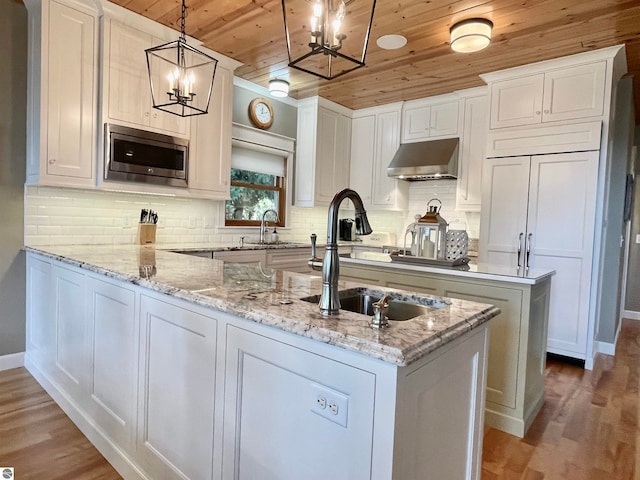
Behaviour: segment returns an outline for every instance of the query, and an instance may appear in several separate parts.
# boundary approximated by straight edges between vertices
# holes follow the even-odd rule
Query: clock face
[[[273,110],[268,100],[261,98],[257,98],[252,100],[249,106],[249,116],[252,123],[259,128],[265,129],[271,126],[273,122]]]

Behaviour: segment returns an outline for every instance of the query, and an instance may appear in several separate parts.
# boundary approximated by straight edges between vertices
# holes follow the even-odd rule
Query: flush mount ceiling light
[[[475,18],[462,21],[455,24],[450,28],[450,46],[455,52],[466,53],[472,53],[486,48],[490,43],[493,24],[491,21],[480,18]]]
[[[387,35],[383,35],[377,39],[376,43],[380,48],[388,50],[392,50],[401,48],[405,46],[407,42],[406,37],[396,34],[391,34]]]
[[[312,4],[307,0],[282,0],[283,15],[289,62],[289,66],[328,80],[338,77],[365,65],[365,58],[376,0],[314,0]]]
[[[186,41],[185,28],[186,9],[185,0],[182,0],[181,16],[180,20],[181,32],[178,40],[154,47],[146,50],[147,63],[153,103],[153,107],[182,117],[204,114],[208,111],[217,62],[214,58],[188,45]]]
[[[272,96],[277,97],[287,97],[289,92],[289,82],[285,80],[281,79],[271,79],[269,82],[269,91]]]

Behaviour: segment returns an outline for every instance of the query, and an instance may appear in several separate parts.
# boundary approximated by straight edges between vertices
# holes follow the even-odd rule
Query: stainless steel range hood
[[[419,180],[457,178],[459,138],[447,139],[401,144],[387,169],[388,176],[411,181]]]

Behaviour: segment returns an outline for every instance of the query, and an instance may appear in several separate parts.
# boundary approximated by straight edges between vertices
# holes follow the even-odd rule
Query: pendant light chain
[[[181,35],[180,37],[182,41],[186,43],[186,38],[185,29],[187,10],[185,2],[185,0],[182,0],[181,11],[181,21],[180,25],[181,31]]]

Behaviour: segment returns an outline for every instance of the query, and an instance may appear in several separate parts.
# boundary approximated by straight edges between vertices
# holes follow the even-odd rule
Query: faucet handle
[[[316,244],[317,236],[314,232],[310,237],[311,243],[311,257],[308,261],[308,265],[314,270],[318,271],[322,269],[323,263],[322,259],[318,258],[316,255]]]
[[[387,316],[389,305],[389,301],[391,297],[389,294],[383,296],[380,300],[372,304],[374,312],[374,316],[372,318],[370,322],[370,326],[377,329],[389,327],[388,317]]]

